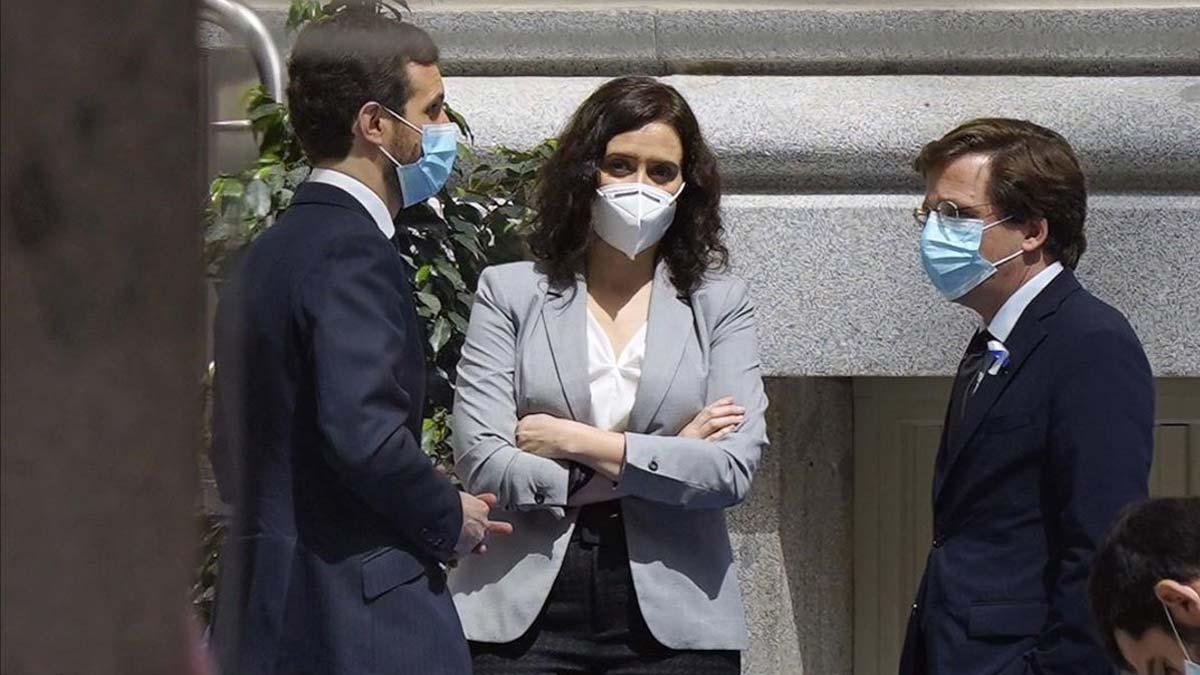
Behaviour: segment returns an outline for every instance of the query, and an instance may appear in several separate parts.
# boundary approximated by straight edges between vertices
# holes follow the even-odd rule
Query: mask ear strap
[[[400,121],[411,129],[420,134],[424,134],[422,128],[415,125],[410,122],[401,115],[380,102],[379,105],[387,112],[395,118]]]
[[[1185,644],[1177,628],[1172,615],[1166,604],[1160,601],[1168,620],[1168,622],[1182,650],[1186,660],[1192,661],[1191,657]]]
[[[986,231],[986,230],[1012,220],[1012,216],[1008,216],[1000,220],[984,225],[981,231]]]
[[[404,165],[397,160],[396,160],[394,156],[390,153],[382,146],[377,146],[380,151],[391,161],[398,167]]]
[[[998,267],[1010,261],[1015,259],[1025,252],[1022,250],[1018,250],[1012,254],[993,263],[992,263],[994,267]]]
[[[667,203],[667,206],[675,202],[680,196],[687,185],[687,183],[683,182],[676,192]]]

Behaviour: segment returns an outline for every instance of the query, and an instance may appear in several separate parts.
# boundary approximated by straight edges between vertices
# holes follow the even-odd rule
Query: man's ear
[[[1020,225],[1024,236],[1022,244],[1022,249],[1026,252],[1033,252],[1044,247],[1048,237],[1049,230],[1047,220],[1043,217],[1029,219]]]
[[[1189,584],[1164,579],[1159,581],[1154,588],[1155,595],[1168,609],[1177,623],[1186,626],[1200,628],[1200,578]]]
[[[386,114],[381,104],[374,102],[367,102],[359,110],[355,117],[353,125],[353,133],[374,145],[384,145],[384,126],[381,122]]]

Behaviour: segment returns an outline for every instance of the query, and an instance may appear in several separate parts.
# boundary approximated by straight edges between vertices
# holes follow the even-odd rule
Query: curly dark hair
[[[353,139],[353,122],[359,110],[368,102],[375,101],[402,113],[410,94],[405,66],[412,61],[425,66],[438,63],[438,49],[427,33],[415,26],[384,15],[367,6],[348,6],[330,17],[319,19],[305,26],[298,35],[289,63],[288,107],[292,126],[310,163],[342,159],[349,153]]]
[[[728,264],[728,251],[722,240],[723,230],[720,215],[720,180],[717,161],[705,141],[693,111],[676,89],[644,75],[614,78],[597,89],[572,116],[558,140],[557,146],[540,171],[535,199],[538,214],[527,240],[530,250],[554,285],[567,285],[584,270],[587,250],[591,240],[591,210],[597,187],[599,171],[609,141],[615,136],[657,121],[671,126],[679,136],[683,148],[682,175],[686,184],[677,201],[677,212],[657,251],[658,258],[666,262],[674,286],[687,296],[696,289],[707,271],[724,269]]]

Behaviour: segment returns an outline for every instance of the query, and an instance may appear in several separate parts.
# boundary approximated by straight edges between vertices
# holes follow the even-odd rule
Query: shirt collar
[[[1062,264],[1056,261],[1020,287],[1003,305],[987,327],[988,332],[997,340],[1001,342],[1006,341],[1023,313],[1028,306],[1064,269]]]
[[[359,180],[342,172],[331,169],[317,168],[312,171],[308,179],[311,182],[326,184],[342,189],[356,199],[366,210],[383,234],[390,240],[395,235],[395,227],[392,216],[383,200],[372,190]]]

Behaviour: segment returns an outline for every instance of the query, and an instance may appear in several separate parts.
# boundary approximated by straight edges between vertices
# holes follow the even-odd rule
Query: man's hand
[[[677,435],[683,437],[715,441],[720,439],[732,432],[744,420],[745,408],[737,405],[732,397],[725,397],[711,404],[700,411],[691,422],[682,429]]]
[[[486,553],[485,539],[489,534],[511,534],[513,530],[511,523],[489,520],[490,509],[498,502],[495,494],[485,493],[477,497],[460,491],[460,498],[462,502],[463,520],[462,529],[455,550],[458,556],[462,556],[471,553]]]

